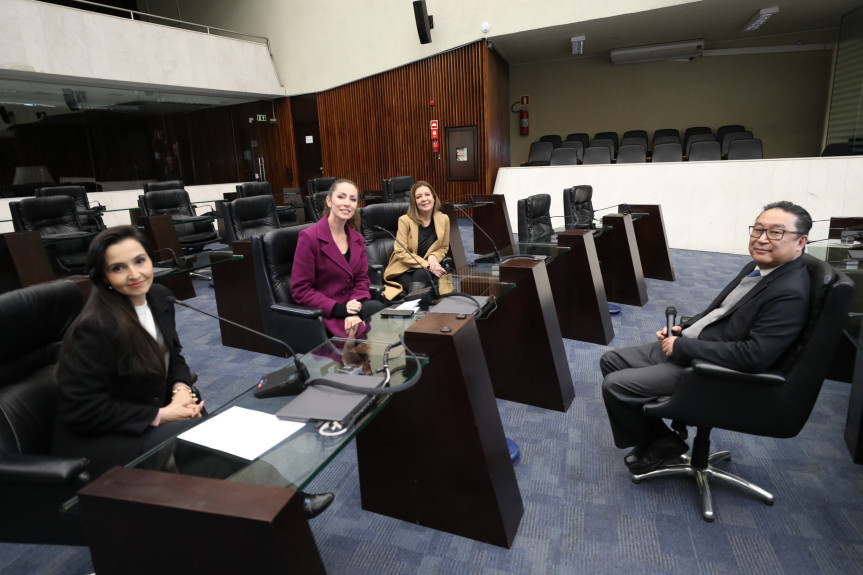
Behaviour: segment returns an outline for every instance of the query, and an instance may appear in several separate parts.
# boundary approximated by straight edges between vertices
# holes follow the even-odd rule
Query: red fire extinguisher
[[[520,114],[520,133],[523,137],[529,135],[529,113],[527,109],[521,109]]]

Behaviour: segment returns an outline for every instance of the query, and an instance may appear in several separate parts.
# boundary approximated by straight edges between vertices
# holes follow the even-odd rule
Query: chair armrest
[[[736,370],[721,366],[702,360],[693,360],[692,367],[696,373],[713,377],[717,377],[739,381],[772,385],[779,385],[785,383],[785,377],[781,372],[775,371],[756,373],[749,373]]]
[[[21,455],[14,454],[0,456],[0,484],[19,483],[62,484],[77,481],[85,483],[90,479],[87,470],[89,462],[86,458],[78,457],[79,458],[44,455]]]
[[[271,310],[278,313],[303,318],[315,318],[324,316],[322,309],[294,304],[290,305],[278,304],[270,305]]]
[[[384,298],[383,293],[386,287],[382,285],[372,284],[369,286],[370,298],[372,300],[379,301],[385,303],[390,303]]]
[[[179,215],[172,218],[174,224],[205,223],[213,222],[215,217],[211,215],[191,216],[185,216]]]

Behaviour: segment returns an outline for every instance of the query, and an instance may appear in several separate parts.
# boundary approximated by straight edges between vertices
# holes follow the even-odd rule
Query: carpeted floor
[[[711,525],[702,521],[695,483],[686,479],[668,479],[633,485],[622,461],[623,452],[613,447],[599,389],[598,359],[607,347],[566,340],[565,345],[577,396],[567,413],[559,413],[499,400],[499,408],[506,435],[521,445],[522,461],[515,469],[526,510],[512,548],[507,550],[370,513],[361,510],[354,446],[349,446],[311,485],[309,491],[334,491],[337,497],[331,509],[310,524],[329,574],[563,574],[669,573],[689,575],[863,573],[863,467],[853,464],[842,439],[850,386],[827,380],[808,424],[797,438],[778,440],[714,430],[713,447],[732,450],[733,458],[725,467],[774,493],[777,502],[771,507],[722,484],[713,487],[717,521]],[[647,281],[649,301],[643,308],[626,306],[613,321],[616,336],[610,348],[647,342],[664,323],[664,308],[673,304],[683,316],[698,312],[747,261],[747,257],[672,249],[676,282]],[[210,407],[218,406],[250,385],[258,375],[284,365],[282,359],[222,347],[216,321],[178,308],[178,326],[186,358],[196,372]],[[0,572],[5,574],[84,575],[93,571],[86,548],[0,544]],[[196,282],[198,297],[189,302],[215,312],[214,295],[205,282]],[[190,535],[190,548],[206,553],[206,543]],[[471,229],[462,225],[465,246],[472,246]]]

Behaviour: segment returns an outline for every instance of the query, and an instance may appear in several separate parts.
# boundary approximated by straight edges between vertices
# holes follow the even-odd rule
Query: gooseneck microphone
[[[498,250],[495,243],[488,233],[470,217],[465,210],[453,204],[453,208],[463,214],[468,220],[472,222],[476,229],[478,229],[489,241],[492,245],[494,253],[492,256],[487,256],[479,258],[475,261],[478,263],[500,263],[503,261]]]
[[[297,355],[289,345],[283,341],[235,322],[192,306],[171,296],[166,299],[170,303],[179,305],[252,333],[276,343],[287,350],[293,360],[293,366],[286,367],[262,377],[256,387],[254,395],[259,398],[277,397],[289,395],[296,395],[302,392],[308,386],[309,372],[305,365],[298,359]]]
[[[374,229],[385,233],[394,239],[403,249],[417,264],[419,268],[424,270],[430,282],[431,290],[423,292],[419,298],[413,298],[409,295],[406,299],[407,302],[413,299],[419,299],[421,305],[429,306],[433,300],[440,296],[435,276],[433,276],[427,267],[424,267],[417,257],[393,234],[388,230],[379,225],[375,225]]]
[[[675,324],[677,313],[676,307],[671,306],[666,308],[667,330],[667,336],[672,336],[672,329]]]

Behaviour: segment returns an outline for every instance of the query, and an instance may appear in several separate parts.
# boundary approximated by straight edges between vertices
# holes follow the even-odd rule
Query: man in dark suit
[[[749,231],[749,249],[752,259],[704,311],[667,333],[667,327],[656,333],[657,342],[606,352],[599,362],[603,375],[602,391],[616,446],[620,448],[634,447],[624,459],[632,474],[642,474],[657,468],[666,460],[678,457],[688,451],[688,445],[660,419],[643,415],[642,406],[660,397],[671,395],[681,380],[684,369],[695,359],[701,359],[740,371],[759,372],[772,367],[797,337],[805,322],[809,299],[809,278],[801,259],[812,221],[806,210],[790,202],[776,202],[766,206]]]

